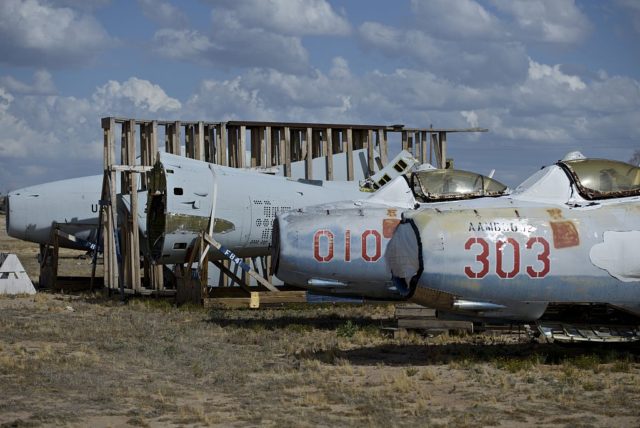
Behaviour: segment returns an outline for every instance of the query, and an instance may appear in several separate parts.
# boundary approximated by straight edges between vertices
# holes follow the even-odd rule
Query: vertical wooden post
[[[313,143],[312,128],[308,127],[306,130],[306,146],[305,169],[305,178],[310,180],[313,179],[313,162],[312,164],[313,156]]]
[[[388,158],[387,135],[387,130],[377,129],[377,136],[379,153],[382,165],[386,166],[388,162]]]
[[[351,127],[346,130],[346,149],[345,147],[347,162],[347,181],[354,181],[354,170],[353,147],[353,131]]]
[[[291,167],[291,149],[290,128],[288,127],[283,127],[284,139],[284,158],[285,172],[285,176],[290,177],[292,176]]]
[[[236,168],[238,167],[237,156],[238,148],[237,150],[238,140],[238,128],[235,126],[227,126],[228,136],[228,140],[229,166]]]
[[[440,133],[439,131],[440,152],[441,164],[438,168],[446,168],[446,160],[447,138],[446,132],[441,131]]]
[[[201,161],[205,160],[205,138],[204,123],[201,121],[193,126],[195,132],[193,144],[194,146],[194,158]]]
[[[375,163],[373,134],[373,130],[369,128],[367,138],[368,142],[367,143],[367,153],[368,173],[368,177],[372,176],[375,172]]]
[[[241,125],[239,129],[240,133],[239,138],[239,143],[237,146],[238,153],[237,154],[237,167],[241,168],[245,168],[245,163],[246,141],[246,125]]]
[[[105,286],[110,291],[116,289],[119,281],[119,277],[116,244],[116,240],[117,211],[113,208],[117,204],[116,181],[116,172],[111,168],[115,163],[115,120],[112,116],[102,120],[104,146],[103,147],[103,171],[104,175],[103,179],[102,198],[103,203],[101,206],[102,226],[104,265],[103,273]]]
[[[426,131],[421,131],[421,148],[420,152],[421,156],[420,155],[420,160],[423,164],[427,162],[427,152],[428,148],[427,133]]]
[[[195,158],[195,146],[194,142],[195,136],[195,128],[193,124],[188,124],[184,124],[185,138],[185,153],[186,157],[193,159]]]
[[[433,156],[437,146],[438,146],[436,133],[430,133],[430,147],[429,158],[429,162],[433,167],[434,162],[433,161]]]
[[[227,157],[229,141],[228,136],[228,132],[227,128],[226,123],[222,123],[217,127],[216,144],[216,149],[217,163],[224,166],[228,166],[228,157]]]
[[[272,143],[273,139],[272,133],[272,129],[270,126],[266,126],[264,130],[264,152],[265,162],[263,166],[268,167],[272,166],[272,154],[273,150]]]
[[[125,220],[126,228],[122,229],[125,235],[126,253],[124,263],[127,285],[136,292],[139,292],[141,288],[140,277],[140,251],[139,240],[138,213],[138,173],[128,171],[123,173],[123,178],[121,182],[123,195],[128,194],[130,199],[130,207],[129,212],[125,214]],[[123,123],[123,141],[122,154],[123,152],[122,164],[129,166],[135,166],[136,162],[136,139],[135,132],[136,124],[135,120],[129,120]]]
[[[408,133],[407,138],[408,151],[413,155],[415,155],[415,148],[413,138],[413,133]]]
[[[216,150],[215,146],[215,142],[213,133],[214,133],[215,126],[207,123],[204,127],[204,160],[209,163],[215,163]]]
[[[260,160],[260,152],[259,129],[261,128],[255,127],[249,127],[250,137],[250,167],[257,167],[260,163],[259,158]]]
[[[408,144],[408,132],[406,131],[402,131],[402,150],[408,150],[409,145]]]
[[[180,121],[177,121],[172,124],[165,124],[165,149],[168,153],[180,155],[180,141],[181,137],[180,135],[181,125]]]
[[[330,128],[326,128],[324,131],[324,147],[325,151],[324,155],[326,156],[326,180],[333,180],[333,169],[334,171],[333,162],[333,130]]]

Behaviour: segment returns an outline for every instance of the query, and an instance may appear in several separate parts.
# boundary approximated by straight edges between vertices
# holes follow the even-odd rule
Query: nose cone
[[[35,223],[32,218],[34,213],[40,211],[42,207],[37,207],[37,201],[40,196],[40,192],[34,186],[10,192],[7,196],[6,201],[6,228],[8,235],[14,238],[24,240],[31,240],[29,235],[32,235],[35,228]]]

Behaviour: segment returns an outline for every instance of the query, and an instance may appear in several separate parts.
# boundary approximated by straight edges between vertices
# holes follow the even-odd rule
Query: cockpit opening
[[[623,162],[603,159],[576,159],[559,161],[558,165],[563,168],[570,178],[575,184],[581,196],[588,200],[635,196],[640,196],[640,167]]]
[[[443,169],[434,169],[411,173],[410,184],[415,197],[418,202],[429,202],[447,200],[467,199],[481,197],[494,197],[503,195],[508,192],[508,187],[498,181],[483,175],[463,170]]]

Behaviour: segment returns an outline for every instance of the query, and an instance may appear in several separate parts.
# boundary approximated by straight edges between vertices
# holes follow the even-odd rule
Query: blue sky
[[[249,0],[3,0],[0,4],[0,192],[45,181],[100,173],[102,161],[101,116],[218,121],[227,119],[351,123],[404,124],[414,126],[454,127],[483,126],[491,131],[482,135],[450,135],[449,155],[455,158],[456,167],[484,172],[496,168],[496,177],[513,187],[544,164],[552,163],[571,150],[579,150],[588,156],[628,160],[640,146],[640,0],[587,1],[555,0],[418,0],[403,1]]]

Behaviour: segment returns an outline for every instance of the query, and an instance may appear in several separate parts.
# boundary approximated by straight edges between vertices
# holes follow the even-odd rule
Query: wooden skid
[[[268,291],[265,292],[252,292],[252,294],[257,294],[259,303],[260,306],[267,305],[276,305],[290,303],[306,303],[306,291],[281,291],[276,293]],[[204,299],[204,307],[207,308],[221,307],[234,308],[247,308],[251,307],[251,296],[246,295],[243,297],[212,297]]]
[[[460,330],[472,333],[473,331],[473,323],[465,321],[456,321],[432,319],[398,319],[398,328],[433,330]]]

